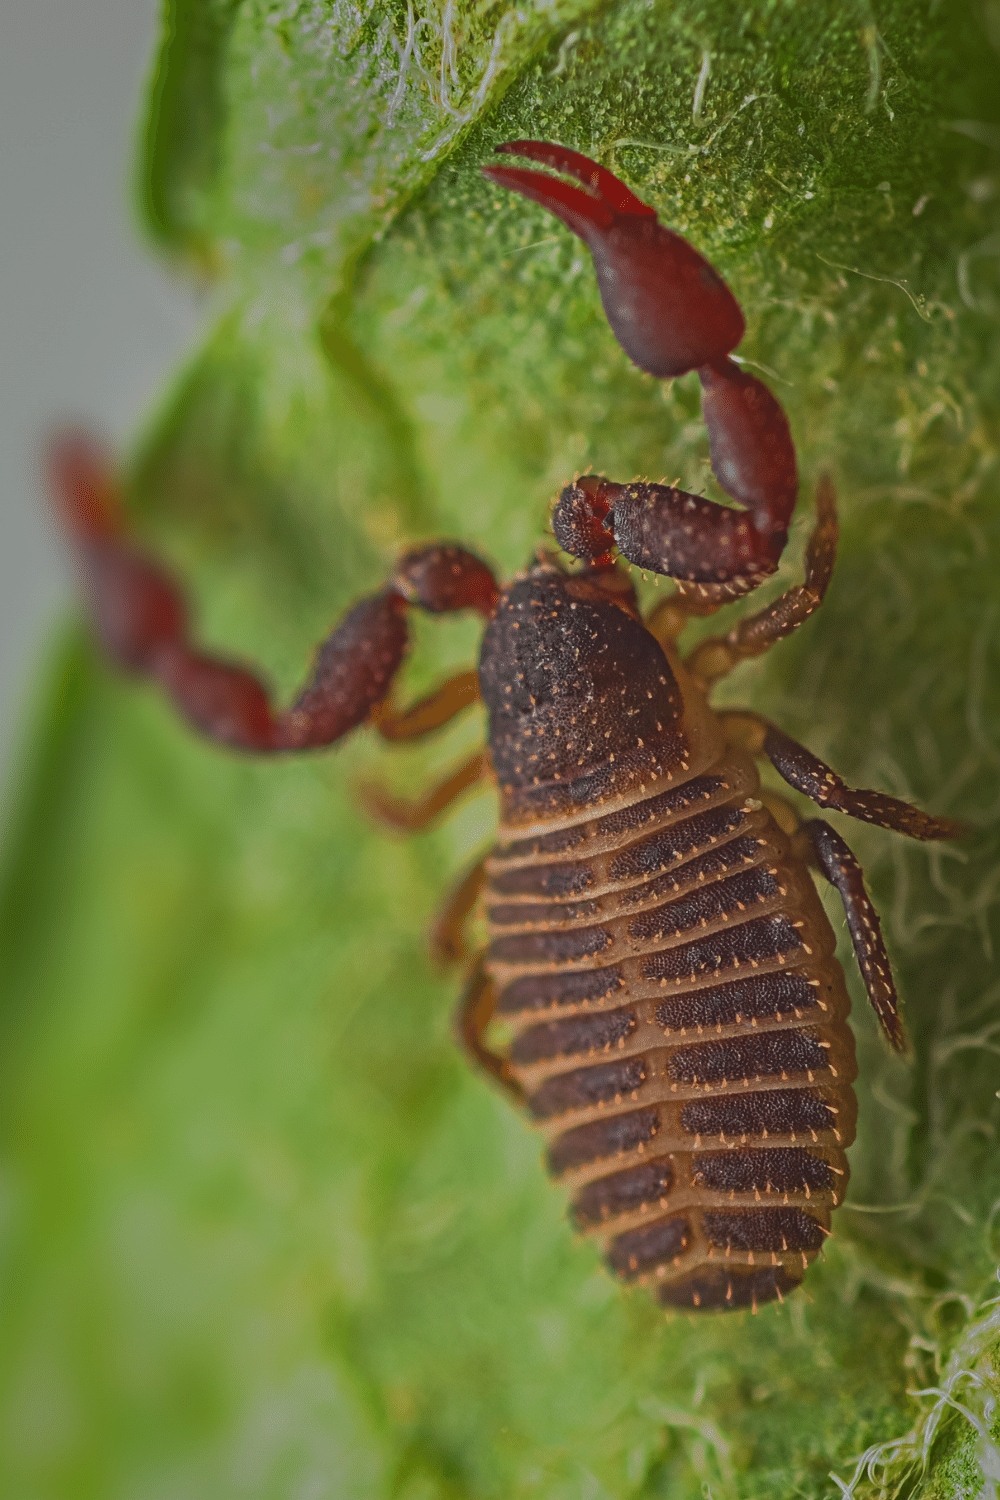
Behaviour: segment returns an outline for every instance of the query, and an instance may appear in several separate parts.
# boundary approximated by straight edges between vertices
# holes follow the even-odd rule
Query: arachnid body
[[[832,485],[822,479],[804,583],[681,660],[674,642],[691,614],[709,614],[772,575],[785,545],[799,481],[788,423],[773,394],[729,359],[745,328],[741,311],[719,274],[609,172],[567,148],[520,141],[502,149],[554,168],[581,185],[522,167],[488,167],[492,180],[542,202],[589,243],[610,327],[635,364],[661,378],[699,371],[714,473],[739,510],[660,485],[583,477],[563,490],[552,520],[557,541],[584,565],[573,572],[547,553],[505,587],[476,555],[447,542],[406,553],[384,589],[355,605],[319,651],[311,679],[291,709],[277,714],[255,674],[194,648],[177,584],[130,543],[102,460],[80,439],[62,444],[54,462],[62,513],[77,550],[99,641],[119,664],[157,679],[200,732],[243,751],[274,753],[328,745],[367,720],[393,741],[435,730],[481,695],[489,714],[488,748],[412,807],[372,793],[377,809],[401,826],[421,826],[483,776],[495,777],[502,807],[497,846],[461,881],[434,934],[440,954],[460,954],[463,922],[483,895],[490,927],[489,946],[474,962],[458,1025],[470,1053],[525,1105],[547,1136],[549,1169],[570,1187],[576,1226],[605,1238],[609,1265],[625,1280],[649,1280],[664,1305],[706,1309],[758,1305],[796,1286],[820,1248],[845,1189],[855,1115],[853,1046],[834,938],[807,866],[818,868],[840,891],[868,993],[890,1042],[903,1045],[896,997],[877,917],[850,849],[825,821],[799,824],[791,808],[761,790],[754,757],[765,756],[788,783],[821,805],[924,839],[955,837],[958,827],[877,792],[852,791],[822,762],[753,713],[712,711],[706,696],[713,681],[797,628],[821,602],[833,565],[837,531]],[[477,609],[487,622],[478,671],[461,674],[406,711],[391,703],[392,683],[407,650],[406,612],[413,606],[434,613]],[[645,620],[615,550],[628,562],[678,580],[678,591]],[[511,1040],[498,1052],[485,1038],[494,1014],[507,1022]]]

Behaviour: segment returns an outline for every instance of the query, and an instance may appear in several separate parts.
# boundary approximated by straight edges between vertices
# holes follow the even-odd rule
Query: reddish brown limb
[[[129,544],[113,470],[106,454],[86,437],[73,433],[54,444],[49,455],[50,478],[58,519],[73,545],[92,625],[103,650],[120,667],[134,671],[148,670],[153,657],[162,646],[181,642],[187,630],[187,612],[180,591],[164,569]]]
[[[440,784],[416,800],[397,798],[380,785],[372,783],[360,783],[355,790],[372,816],[396,831],[409,833],[425,829],[462,794],[488,777],[490,771],[488,755],[479,751]]]
[[[366,720],[388,691],[409,647],[403,598],[390,588],[355,604],[318,650],[311,678],[290,709],[277,717],[275,740],[278,749],[301,749],[329,745]]]
[[[485,880],[485,857],[481,857],[465,873],[450,893],[445,903],[436,916],[430,931],[430,947],[432,958],[441,965],[451,964],[464,958],[467,952],[465,925],[477,901]]]
[[[779,556],[787,538],[787,530],[796,502],[798,490],[797,463],[787,417],[771,391],[758,379],[725,357],[704,364],[698,371],[703,388],[703,414],[709,434],[711,467],[723,491],[748,509],[754,526],[762,537],[779,539]]]
[[[499,597],[499,587],[492,571],[479,557],[456,543],[439,542],[411,550],[400,559],[395,568],[391,587],[409,603],[431,613],[447,613],[471,609],[489,619]]]
[[[516,167],[484,167],[490,179],[544,205],[586,241],[592,253],[604,308],[614,335],[633,362],[649,373],[666,379],[696,368],[703,385],[703,411],[710,438],[712,468],[724,491],[747,509],[739,512],[664,485],[616,483],[593,476],[564,489],[552,519],[559,544],[574,555],[604,562],[614,546],[633,565],[692,583],[714,585],[738,580],[745,590],[773,572],[785,544],[798,487],[796,459],[785,412],[767,387],[728,358],[746,329],[740,308],[718,273],[689,244],[656,221],[654,213],[602,166],[559,145],[521,140],[497,148],[556,168],[582,182],[584,190],[538,172]]]
[[[71,431],[54,440],[48,454],[48,467],[56,511],[63,527],[74,542],[84,546],[119,538],[126,528],[111,460],[104,449],[84,434]]]
[[[478,672],[466,671],[447,680],[425,697],[404,710],[398,710],[387,700],[376,708],[373,715],[373,722],[382,737],[392,742],[405,741],[421,737],[446,724],[466,708],[480,700]]]
[[[290,710],[276,712],[266,686],[254,672],[226,658],[203,652],[190,638],[187,612],[181,589],[165,569],[131,545],[108,458],[89,439],[72,435],[53,446],[51,470],[58,512],[77,556],[94,632],[101,647],[118,665],[158,680],[188,721],[207,737],[240,750],[267,753],[329,745],[366,720],[387,695],[408,647],[405,615],[411,605],[434,613],[471,608],[489,616],[499,595],[496,580],[483,560],[452,544],[442,543],[414,550],[402,557],[387,588],[355,604],[319,649],[311,677]]]
[[[500,593],[493,573],[481,559],[455,544],[439,543],[413,550],[400,559],[387,590],[355,606],[319,650],[312,681],[279,723],[280,749],[329,744],[366,719],[387,694],[409,644],[403,617],[408,604],[434,614],[474,609],[488,618]]]
[[[830,476],[822,475],[818,483],[816,521],[807,547],[805,582],[789,590],[765,609],[745,618],[724,636],[705,638],[684,663],[695,676],[705,683],[717,681],[741,661],[761,655],[777,642],[793,632],[812,615],[822,602],[833,572],[839,531],[836,510],[836,496]],[[682,597],[678,602],[665,601],[677,610],[683,610],[685,601]]]
[[[517,155],[543,164],[575,178],[586,185],[592,198],[612,212],[636,214],[655,218],[655,210],[644,203],[610,171],[582,154],[564,146],[528,140],[519,140],[503,144],[496,148],[498,154]],[[548,192],[557,194],[562,185],[550,177],[540,176]],[[510,169],[486,168],[487,176]],[[598,203],[588,204],[588,213],[599,212]]]
[[[637,366],[661,378],[670,378],[728,354],[740,341],[746,328],[740,307],[717,271],[682,238],[657,222],[654,211],[635,197],[613,174],[580,154],[550,143],[518,140],[497,148],[500,153],[514,154],[555,167],[585,184],[582,190],[545,174],[521,168],[489,166],[482,169],[492,181],[541,203],[586,242],[592,254],[605,313],[618,342]]]
[[[613,545],[633,566],[715,590],[735,582],[742,593],[774,571],[787,540],[787,531],[798,490],[797,464],[786,417],[767,387],[726,359],[698,370],[705,387],[704,414],[710,437],[712,468],[723,489],[748,509],[736,510],[671,487],[643,482],[622,485],[598,476],[585,476],[562,491],[553,514],[553,530],[561,546],[575,556],[607,558]],[[733,596],[732,588],[723,588],[717,602]]]
[[[494,1013],[496,996],[494,986],[485,969],[485,954],[480,954],[471,970],[465,991],[455,1014],[455,1030],[457,1039],[472,1061],[488,1073],[498,1082],[520,1103],[523,1099],[523,1091],[511,1072],[508,1064],[502,1056],[486,1047],[483,1038]]]
[[[816,819],[802,824],[802,832],[808,838],[817,866],[841,896],[854,949],[868,996],[884,1033],[894,1049],[901,1052],[906,1049],[906,1040],[899,1012],[899,1002],[878,916],[865,887],[862,868],[850,848],[837,832],[825,821]]]
[[[562,490],[551,520],[559,546],[573,555],[604,562],[616,546],[623,559],[641,569],[694,584],[715,585],[736,581],[739,585],[733,597],[749,590],[775,571],[788,534],[780,530],[769,536],[759,532],[748,514],[664,485],[640,482],[622,485],[598,476],[586,476]]]
[[[766,757],[785,781],[820,806],[924,841],[961,838],[968,830],[965,824],[949,819],[932,817],[903,800],[876,791],[851,789],[826,763],[757,713],[739,710],[719,713],[727,739],[754,754]]]
[[[224,745],[258,753],[276,751],[283,747],[280,740],[283,724],[274,714],[267,689],[255,674],[238,663],[219,656],[202,653],[183,642],[162,644],[146,667],[145,674],[155,678],[190,725],[206,737]]]

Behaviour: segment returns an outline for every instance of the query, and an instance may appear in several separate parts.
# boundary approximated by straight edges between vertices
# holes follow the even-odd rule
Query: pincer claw
[[[690,244],[657,221],[655,213],[609,171],[571,148],[533,141],[517,141],[497,148],[500,153],[515,154],[549,165],[584,184],[582,189],[540,172],[514,167],[486,166],[483,171],[493,182],[529,197],[558,216],[590,247],[605,313],[616,339],[636,366],[660,378],[670,378],[725,357],[739,344],[746,327],[740,307],[719,274]]]
[[[602,200],[606,207],[616,212],[655,217],[655,210],[640,199],[609,171],[575,150],[553,143],[520,140],[503,144],[496,149],[498,153],[516,155],[535,161],[576,178],[591,190],[591,195]],[[503,169],[485,169],[491,175]],[[552,179],[544,179],[553,187]]]

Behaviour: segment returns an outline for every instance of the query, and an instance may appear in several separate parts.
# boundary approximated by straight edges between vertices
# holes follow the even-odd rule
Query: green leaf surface
[[[475,797],[437,830],[399,843],[366,824],[352,789],[363,774],[411,791],[440,776],[482,738],[480,716],[408,750],[385,750],[365,731],[335,752],[261,764],[196,743],[148,688],[114,677],[74,632],[51,669],[9,821],[0,921],[3,943],[0,1493],[23,1500],[543,1497],[989,1497],[1000,1479],[998,1265],[1000,990],[996,975],[1000,719],[1000,412],[1000,13],[995,5],[615,0],[601,5],[168,0],[142,173],[149,222],[171,255],[213,286],[219,315],[204,348],[167,396],[127,474],[142,535],[190,579],[205,640],[260,661],[287,694],[328,626],[415,538],[454,534],[516,569],[544,535],[552,493],[580,468],[711,484],[693,380],[663,386],[634,370],[609,336],[583,247],[542,211],[495,190],[478,171],[500,140],[556,139],[599,156],[720,266],[748,313],[743,356],[765,369],[789,414],[807,483],[779,589],[798,577],[815,475],[835,472],[843,515],[842,553],[825,608],[770,658],[735,672],[718,699],[764,710],[859,785],[875,785],[977,825],[961,846],[917,847],[872,828],[844,824],[884,915],[914,1049],[907,1061],[887,1056],[846,950],[861,1070],[851,1189],[825,1255],[797,1295],[754,1316],[670,1317],[610,1281],[593,1246],[573,1238],[531,1129],[452,1050],[449,1015],[460,980],[430,968],[423,937],[437,902],[494,826],[491,798]],[[475,657],[473,625],[420,619],[406,693]]]

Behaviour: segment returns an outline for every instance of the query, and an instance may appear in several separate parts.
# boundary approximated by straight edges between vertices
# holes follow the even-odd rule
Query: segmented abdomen
[[[712,767],[609,814],[547,824],[543,833],[499,844],[488,861],[489,969],[497,990],[497,1012],[513,1029],[508,1058],[533,1115],[549,1138],[548,1167],[573,1190],[572,1215],[579,1229],[605,1237],[608,1263],[626,1281],[652,1281],[663,1304],[694,1308],[742,1307],[765,1302],[796,1286],[829,1230],[830,1211],[843,1199],[855,1119],[853,1039],[845,1021],[849,1005],[830,927],[811,879],[759,798],[757,774],[749,759],[730,753]]]

